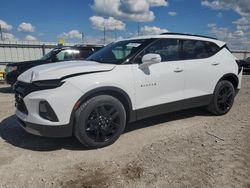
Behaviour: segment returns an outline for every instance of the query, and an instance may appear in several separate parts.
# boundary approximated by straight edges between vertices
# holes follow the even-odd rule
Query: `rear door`
[[[183,59],[185,87],[184,92],[185,90],[184,97],[186,99],[191,99],[183,106],[200,106],[208,102],[210,96],[213,92],[216,83],[221,75],[221,66],[219,61],[215,54],[221,49],[215,44],[211,42],[206,41],[194,40],[182,40],[181,43],[182,49],[182,53],[181,58]]]

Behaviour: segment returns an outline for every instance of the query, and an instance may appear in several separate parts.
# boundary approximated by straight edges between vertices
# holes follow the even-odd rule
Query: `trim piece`
[[[144,119],[145,118],[159,115],[177,111],[186,109],[198,107],[205,106],[209,104],[211,100],[213,95],[211,93],[210,95],[206,95],[178,101],[162,104],[154,106],[141,109],[134,111],[136,114],[136,120]]]
[[[51,126],[36,124],[28,122],[24,122],[24,121],[17,117],[17,120],[21,127],[26,131],[32,134],[39,135],[37,136],[52,137],[68,137],[72,136],[72,124],[61,125],[55,126]]]
[[[78,76],[82,75],[91,74],[104,72],[108,72],[113,70],[115,68],[111,68],[113,69],[100,71],[95,71],[87,72],[77,73],[65,76],[60,78],[60,80],[68,79],[69,78]]]

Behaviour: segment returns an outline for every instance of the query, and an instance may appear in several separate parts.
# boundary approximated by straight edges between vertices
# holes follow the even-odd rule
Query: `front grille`
[[[27,83],[19,81],[18,81],[14,84],[15,98],[16,106],[18,110],[26,114],[28,114],[28,111],[23,100],[23,98],[27,96],[29,94],[33,92],[42,90],[51,89],[61,86],[63,83],[64,82],[59,82],[59,84],[55,84],[55,83],[51,81],[47,81],[45,81],[50,83],[51,84],[49,85],[47,85],[42,82],[43,83],[39,83],[42,81],[35,83]]]
[[[28,111],[24,102],[23,99],[26,95],[30,93],[31,85],[31,84],[18,81],[17,81],[14,86],[15,96],[15,105],[17,109],[25,114],[29,115],[28,114]]]
[[[29,115],[28,114],[28,111],[25,104],[23,100],[23,98],[22,94],[18,93],[15,93],[15,105],[17,109],[25,114]]]
[[[22,96],[23,97],[24,97],[30,93],[36,90],[35,86],[33,84],[29,83],[26,83],[18,81],[14,84],[14,90],[16,94],[21,94]]]

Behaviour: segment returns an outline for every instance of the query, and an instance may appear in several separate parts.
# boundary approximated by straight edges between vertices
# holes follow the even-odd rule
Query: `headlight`
[[[6,73],[13,72],[17,70],[17,66],[7,66],[6,69]]]
[[[34,85],[39,87],[42,88],[48,88],[46,89],[52,88],[50,89],[59,87],[65,83],[59,79],[54,79],[56,80],[49,80],[37,81],[33,82]]]

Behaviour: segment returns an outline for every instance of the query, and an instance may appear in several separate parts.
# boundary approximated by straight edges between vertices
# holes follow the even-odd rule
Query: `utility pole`
[[[1,24],[0,25],[0,32],[2,42],[4,39],[3,38],[3,34]]]
[[[138,21],[137,30],[138,30],[137,33],[138,31],[138,36],[140,36],[140,25]]]
[[[115,25],[115,42],[117,39],[117,30]]]
[[[82,43],[84,43],[84,33],[82,31],[81,35],[82,33]]]
[[[103,39],[105,45],[106,41],[106,27],[104,25],[104,41]]]

